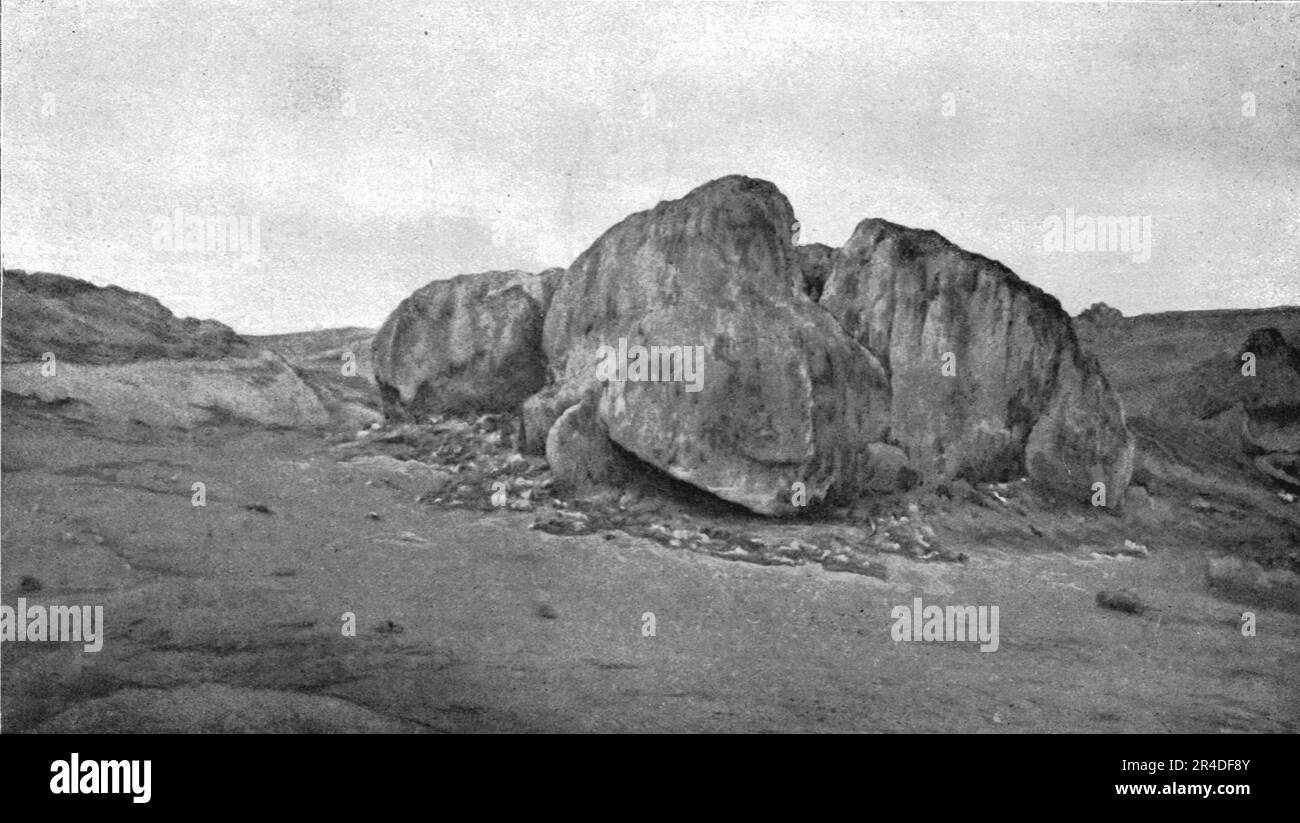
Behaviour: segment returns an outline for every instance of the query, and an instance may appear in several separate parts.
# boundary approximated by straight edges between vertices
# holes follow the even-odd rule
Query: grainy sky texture
[[[1071,314],[1100,299],[1126,312],[1300,304],[1300,5],[899,3],[681,4],[286,3],[272,2],[3,3],[3,259],[6,267],[48,270],[150,293],[181,315],[214,317],[250,334],[381,322],[404,296],[427,281],[484,269],[563,266],[621,218],[727,173],[771,179],[791,198],[807,241],[840,245],[866,216],[937,230],[964,247],[999,260],[1060,299]],[[1069,208],[1077,215],[1151,216],[1154,243],[1146,263],[1119,252],[1048,252],[1043,222]],[[154,220],[178,210],[197,217],[258,217],[261,257],[157,248]]]

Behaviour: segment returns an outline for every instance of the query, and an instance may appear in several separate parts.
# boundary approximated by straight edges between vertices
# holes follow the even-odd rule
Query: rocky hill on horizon
[[[0,377],[5,395],[63,407],[65,412],[99,420],[187,428],[230,419],[245,420],[256,424],[296,427],[322,425],[329,417],[320,400],[279,354],[257,347],[220,322],[177,317],[153,297],[114,286],[100,287],[79,279],[51,273],[8,270],[3,273],[3,366]]]
[[[256,350],[231,328],[215,320],[177,317],[154,297],[112,285],[103,287],[63,274],[8,269],[3,272],[4,304],[3,361],[39,360],[46,351],[56,352],[59,359],[70,363],[105,364],[145,360],[186,359],[214,360],[226,357],[256,355]]]

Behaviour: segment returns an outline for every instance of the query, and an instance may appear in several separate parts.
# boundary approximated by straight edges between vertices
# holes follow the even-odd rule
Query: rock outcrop
[[[1300,487],[1300,353],[1277,328],[1265,327],[1252,330],[1238,348],[1223,350],[1185,370],[1178,380],[1156,394],[1152,404],[1166,424],[1192,424],[1221,439],[1239,438],[1242,452],[1262,473],[1281,482]]]
[[[1260,471],[1273,479],[1300,488],[1300,350],[1290,345],[1278,329],[1266,328],[1251,332],[1232,366],[1235,372],[1231,383],[1239,386],[1243,412],[1242,439],[1243,449]],[[1252,370],[1247,368],[1247,354],[1253,356]]]
[[[837,250],[824,244],[808,244],[796,247],[799,268],[801,273],[803,291],[814,301],[820,300],[830,275]]]
[[[1004,480],[1026,474],[1083,502],[1093,499],[1093,482],[1105,482],[1107,505],[1118,506],[1131,473],[1133,444],[1120,405],[1095,360],[1081,353],[1069,318],[1055,300],[997,263],[964,251],[938,235],[871,219],[862,222],[843,248],[792,245],[793,209],[782,194],[768,182],[733,175],[619,222],[555,278],[550,302],[507,295],[516,274],[482,275],[431,284],[399,306],[375,340],[375,373],[394,417],[430,411],[522,411],[522,446],[546,455],[561,476],[580,484],[608,482],[628,456],[756,512],[780,515],[796,511],[797,487],[808,504],[888,491],[935,479]],[[539,335],[542,352],[524,351]]]
[[[1107,382],[1096,359],[1079,351],[1076,344],[1064,350],[1047,408],[1035,424],[1025,445],[1024,465],[1027,476],[1041,486],[1049,487],[1077,500],[1101,500],[1107,508],[1121,508],[1134,466],[1135,440],[1126,425],[1120,400]]]
[[[1251,333],[1232,364],[1232,382],[1240,388],[1240,396],[1249,427],[1247,449],[1268,452],[1284,451],[1300,453],[1300,351],[1288,343],[1279,330],[1267,327]],[[1250,364],[1248,354],[1254,359]]]
[[[311,427],[324,424],[329,417],[317,396],[278,353],[260,349],[217,321],[177,318],[154,298],[115,287],[101,287],[57,274],[9,271],[4,274],[3,327],[3,391],[56,404],[71,416],[184,428],[235,418],[266,426]]]
[[[384,420],[376,391],[371,360],[371,349],[376,329],[349,327],[260,336],[244,335],[245,339],[261,348],[269,349],[281,355],[297,374],[319,397],[335,427],[355,431]]]
[[[44,362],[5,363],[3,375],[4,391],[50,403],[68,404],[71,416],[139,423],[152,426],[190,428],[205,424],[233,420],[271,427],[308,428],[324,425],[329,417],[318,397],[280,356],[266,349],[256,356],[211,360],[200,359],[139,361],[117,364],[60,363],[53,375],[44,373]]]
[[[1094,323],[1104,325],[1118,323],[1124,319],[1124,315],[1118,310],[1103,302],[1098,302],[1093,304],[1078,315],[1077,319],[1081,322]]]
[[[879,356],[888,372],[892,389],[891,436],[908,454],[913,468],[925,479],[1007,480],[1025,473],[1080,499],[1088,499],[1093,482],[1106,482],[1109,497],[1117,506],[1131,473],[1133,445],[1119,403],[1094,359],[1081,354],[1070,320],[1055,299],[1024,281],[999,263],[961,249],[934,232],[907,228],[870,218],[859,224],[849,241],[838,252],[821,303],[856,340]]]
[[[698,188],[683,198],[630,217],[610,230],[574,262],[556,292],[545,322],[543,345],[559,395],[576,396],[593,386],[598,388],[597,416],[614,442],[653,467],[765,515],[793,512],[792,487],[801,482],[810,502],[859,491],[867,466],[867,446],[885,436],[889,389],[879,362],[840,330],[829,315],[803,297],[802,279],[788,229],[795,219],[788,201],[771,183],[730,176]],[[597,370],[602,351],[635,358],[639,346],[651,356],[669,346],[681,356],[682,372],[655,380],[602,379]]]
[[[230,328],[216,321],[177,317],[153,297],[114,286],[100,287],[85,281],[53,273],[10,270],[4,272],[4,323],[3,356],[5,362],[39,361],[46,352],[53,352],[62,363],[111,364],[139,361],[191,359],[210,360],[232,357],[256,356],[257,351]]]
[[[544,316],[562,270],[556,269],[536,275],[518,271],[486,272],[433,281],[404,300],[381,327],[372,344],[373,370],[388,417],[410,419],[433,414],[495,413],[517,411],[522,401],[543,387],[546,375],[541,343]]]

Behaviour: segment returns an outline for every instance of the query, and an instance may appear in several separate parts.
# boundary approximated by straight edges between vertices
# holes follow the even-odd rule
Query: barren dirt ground
[[[1222,547],[1133,532],[1154,545],[1146,559],[1099,559],[1086,549],[963,541],[956,526],[947,530],[947,544],[970,555],[967,563],[928,563],[882,554],[888,579],[827,571],[819,566],[767,567],[678,550],[619,532],[567,538],[529,529],[530,513],[438,510],[340,460],[332,442],[320,434],[223,426],[186,432],[88,425],[7,406],[3,434],[3,601],[103,605],[107,636],[102,652],[85,654],[77,643],[3,643],[3,731],[610,731],[1295,732],[1300,730],[1300,614],[1257,607],[1258,636],[1244,638],[1238,628],[1243,605],[1214,597],[1205,586],[1206,558]],[[972,643],[895,643],[890,610],[918,596],[928,604],[998,605],[1001,648],[984,654]],[[1158,610],[1138,617],[1096,607],[1098,589],[1140,591]],[[206,484],[207,506],[190,505],[194,482]],[[343,613],[356,613],[357,636],[341,635]],[[656,617],[656,637],[642,636],[644,612]]]

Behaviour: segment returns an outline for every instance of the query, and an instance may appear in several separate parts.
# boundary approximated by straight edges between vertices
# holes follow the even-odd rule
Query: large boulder
[[[545,452],[549,466],[556,476],[571,484],[575,490],[585,491],[602,484],[617,484],[628,480],[632,474],[632,468],[627,458],[618,453],[598,412],[598,391],[588,390],[579,401],[562,412],[548,431],[545,443]]]
[[[387,417],[398,419],[412,419],[431,414],[473,414],[517,411],[521,403],[544,385],[546,374],[541,345],[543,320],[551,296],[563,271],[556,268],[538,275],[517,271],[498,271],[467,275],[431,282],[404,300],[384,323],[372,342],[373,370]]]
[[[1109,386],[1096,359],[1072,347],[1064,351],[1047,408],[1035,424],[1025,445],[1024,465],[1027,475],[1036,482],[1079,500],[1101,500],[1107,508],[1121,508],[1133,470],[1135,442],[1124,421],[1124,414],[1118,396]]]
[[[596,416],[613,442],[658,469],[761,514],[792,513],[792,487],[802,482],[809,501],[858,492],[870,475],[867,446],[885,436],[889,403],[888,383],[877,359],[840,330],[831,317],[806,298],[790,232],[795,216],[786,198],[770,183],[733,175],[701,186],[683,198],[629,217],[610,230],[574,262],[554,296],[544,327],[544,348],[556,387],[547,393],[553,414],[557,400],[581,398],[593,386],[598,397]],[[617,352],[617,361],[638,362],[638,347],[679,347],[681,371],[655,380],[603,378],[596,367]]]
[[[1131,470],[1133,445],[1119,403],[1094,360],[1082,356],[1069,318],[1054,298],[1022,280],[999,263],[961,249],[934,232],[908,228],[877,219],[863,220],[836,256],[821,302],[852,337],[879,357],[888,373],[892,392],[890,437],[906,451],[914,468],[924,480],[959,477],[974,480],[1006,480],[1024,473],[1070,494],[1090,500],[1093,481],[1107,482],[1109,502],[1118,506]]]

